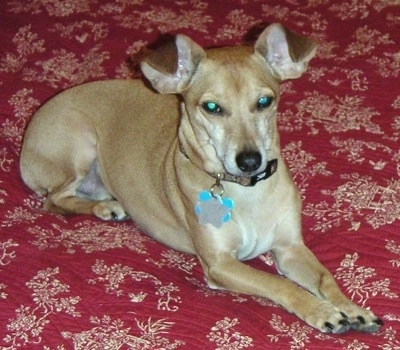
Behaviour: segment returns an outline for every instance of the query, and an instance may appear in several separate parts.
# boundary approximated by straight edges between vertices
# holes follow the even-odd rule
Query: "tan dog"
[[[153,238],[177,250],[198,255],[209,286],[269,298],[322,332],[340,333],[352,329],[370,332],[377,331],[382,323],[372,312],[356,306],[342,294],[331,275],[304,245],[301,233],[301,205],[298,192],[281,156],[276,121],[280,81],[301,77],[316,50],[316,42],[288,31],[278,24],[272,24],[263,31],[254,47],[239,47],[204,50],[186,36],[178,35],[174,44],[161,48],[141,64],[142,71],[160,95],[150,89],[140,80],[94,82],[70,89],[52,99],[39,109],[27,129],[21,153],[21,170],[24,181],[33,190],[48,195],[45,206],[48,211],[64,214],[76,213],[93,214],[105,220],[126,219],[125,211]],[[286,278],[269,274],[250,267],[239,261],[253,258],[268,251],[273,252],[279,270]]]

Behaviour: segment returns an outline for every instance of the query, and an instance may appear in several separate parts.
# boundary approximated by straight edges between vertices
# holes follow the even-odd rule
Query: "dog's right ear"
[[[181,93],[187,88],[196,69],[200,61],[205,57],[205,53],[203,49],[188,37],[183,35],[177,35],[175,42],[163,46],[155,51],[142,61],[140,65],[143,73],[157,91],[164,94],[173,93]]]

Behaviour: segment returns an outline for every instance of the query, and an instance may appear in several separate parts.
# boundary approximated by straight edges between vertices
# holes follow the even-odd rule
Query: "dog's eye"
[[[203,103],[202,107],[207,113],[220,115],[221,113],[222,115],[222,109],[217,103],[210,101]]]
[[[261,110],[271,105],[273,98],[269,96],[262,96],[257,102],[257,109]]]

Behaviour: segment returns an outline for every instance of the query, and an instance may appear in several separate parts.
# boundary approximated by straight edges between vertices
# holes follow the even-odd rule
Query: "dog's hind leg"
[[[63,215],[70,214],[83,214],[94,215],[104,220],[113,220],[118,221],[127,219],[128,216],[119,202],[115,200],[106,190],[99,174],[97,160],[92,163],[89,171],[85,175],[77,174],[73,181],[68,183],[67,185],[48,194],[45,204],[45,210]]]
[[[83,113],[70,113],[59,116],[58,125],[51,118],[51,113],[48,112],[37,116],[28,127],[21,153],[20,167],[23,180],[30,188],[39,193],[48,195],[44,206],[45,210],[59,214],[81,214],[94,215],[105,220],[123,220],[128,217],[120,203],[115,200],[103,184],[99,167],[97,149],[97,134]]]

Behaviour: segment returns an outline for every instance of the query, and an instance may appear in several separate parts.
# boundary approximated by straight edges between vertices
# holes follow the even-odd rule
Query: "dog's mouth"
[[[278,162],[278,158],[274,158],[267,162],[266,167],[259,171],[254,174],[249,173],[245,175],[235,175],[228,172],[218,174],[219,178],[224,181],[234,182],[244,186],[253,186],[260,181],[268,179],[271,176],[277,171]]]
[[[261,153],[260,151],[256,150],[247,150],[231,154],[229,151],[222,159],[222,162],[226,172],[233,176],[248,177],[252,177],[260,175],[264,172],[267,165],[267,158],[266,152]]]
[[[261,152],[256,149],[250,149],[248,148],[242,151],[232,154],[226,154],[223,161],[225,172],[216,174],[213,174],[219,176],[221,180],[237,183],[246,186],[253,186],[260,181],[267,179],[276,172],[278,164],[277,154],[273,150],[269,149]]]

